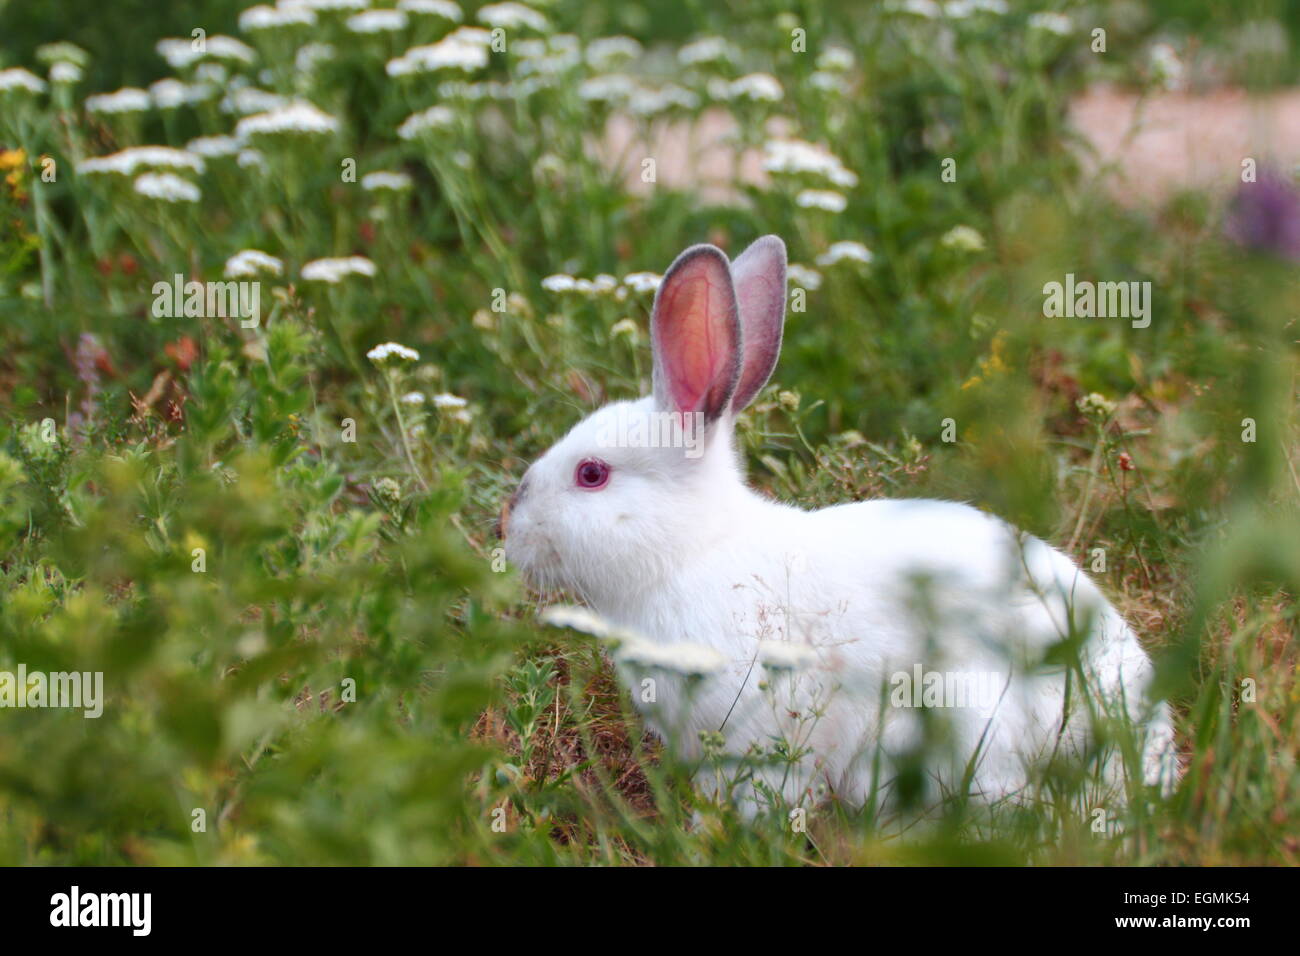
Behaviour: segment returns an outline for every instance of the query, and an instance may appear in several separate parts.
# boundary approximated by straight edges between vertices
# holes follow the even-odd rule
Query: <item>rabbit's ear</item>
[[[787,256],[784,242],[774,234],[757,239],[732,264],[731,269],[742,324],[743,358],[741,376],[732,401],[732,410],[737,413],[747,406],[768,381],[777,362],[781,346],[786,298],[786,276]]]
[[[685,250],[667,271],[656,294],[651,325],[654,362],[654,396],[659,409],[685,413],[702,412],[710,424],[726,411],[740,376],[741,330],[736,296],[726,255],[714,246],[703,244]]]

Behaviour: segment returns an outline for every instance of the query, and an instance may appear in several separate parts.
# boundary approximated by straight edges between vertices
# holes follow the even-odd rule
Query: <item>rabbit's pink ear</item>
[[[786,273],[787,257],[784,242],[774,234],[757,239],[732,264],[731,269],[742,325],[743,357],[740,379],[732,400],[732,410],[737,413],[747,406],[767,382],[775,367],[781,347],[786,297]]]
[[[740,375],[741,333],[737,300],[726,255],[714,246],[703,244],[689,247],[674,262],[665,275],[655,296],[652,321],[652,341],[654,360],[654,392],[657,406],[665,411],[703,412],[707,423],[716,420],[727,408]]]

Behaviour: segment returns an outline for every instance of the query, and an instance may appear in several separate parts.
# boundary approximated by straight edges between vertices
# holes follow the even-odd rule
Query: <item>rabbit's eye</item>
[[[591,490],[603,487],[609,479],[610,468],[605,462],[598,459],[584,459],[577,466],[575,470],[575,482],[578,487]]]

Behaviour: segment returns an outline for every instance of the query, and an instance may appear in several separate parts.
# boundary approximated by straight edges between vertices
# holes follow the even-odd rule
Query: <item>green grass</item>
[[[385,61],[446,31],[432,19],[399,38],[349,36],[336,15],[294,38],[246,35],[260,61],[231,71],[274,93],[305,97],[340,122],[336,133],[260,139],[263,168],[208,158],[199,202],[168,204],[134,193],[129,177],[77,172],[86,157],[230,132],[236,120],[210,99],[174,111],[88,114],[84,96],[164,74],[151,33],[137,29],[87,71],[106,85],[0,95],[0,669],[103,671],[107,701],[98,720],[67,710],[0,710],[0,863],[536,864],[1117,863],[1300,863],[1300,688],[1296,639],[1300,565],[1296,267],[1224,240],[1219,198],[1186,194],[1145,213],[1119,208],[1084,171],[1063,109],[1092,80],[1146,83],[1146,45],[1168,31],[1153,15],[1113,23],[1106,57],[1089,53],[1085,29],[1067,38],[1026,27],[1026,10],[939,25],[918,16],[777,4],[739,20],[706,3],[677,11],[559,1],[544,8],[554,33],[637,35],[648,54],[621,68],[645,86],[676,82],[706,101],[708,80],[770,71],[784,86],[781,101],[734,103],[742,143],[762,148],[764,121],[781,116],[797,138],[827,145],[858,178],[842,214],[800,208],[794,196],[824,179],[781,175],[717,201],[686,187],[631,188],[590,148],[613,110],[578,96],[593,67],[577,63],[528,96],[442,100],[437,77],[388,78]],[[1029,807],[987,811],[953,799],[921,827],[832,804],[814,808],[802,833],[780,812],[749,821],[694,794],[686,768],[643,730],[596,640],[537,625],[539,605],[502,562],[491,524],[528,462],[601,401],[641,394],[649,381],[648,296],[551,294],[540,283],[550,274],[661,272],[686,244],[712,240],[734,254],[760,233],[777,233],[823,281],[790,318],[774,382],[739,426],[754,485],[809,507],[886,494],[970,500],[1065,548],[1087,568],[1104,548],[1102,583],[1151,649],[1177,716],[1185,778],[1170,799],[1141,794],[1124,813],[1125,834],[1097,833],[1076,804],[1085,782],[1066,768],[1050,775]],[[259,328],[216,317],[154,317],[152,285],[176,275],[217,281],[229,256],[251,247],[284,259],[284,275],[263,278]],[[1042,286],[1067,274],[1153,283],[1154,321],[1044,319]],[[683,71],[672,47],[698,33],[728,37],[738,62]],[[328,286],[299,277],[307,260],[357,254],[378,271]],[[512,45],[469,80],[521,81],[538,75]],[[406,117],[440,101],[451,107],[446,127],[408,141],[395,132]],[[850,50],[854,64],[828,90],[816,58],[832,41]],[[335,42],[337,54],[310,73],[294,67],[293,52],[306,39]],[[839,239],[867,244],[873,263],[814,266]],[[364,192],[360,177],[400,169],[414,185],[399,195]],[[24,31],[0,65],[38,66],[26,41],[51,40],[47,23]],[[365,352],[388,340],[419,350],[419,361],[376,366]],[[978,230],[982,249],[944,244],[955,226]],[[443,392],[466,399],[465,415],[431,401]],[[791,52],[793,28],[807,30],[807,53]]]

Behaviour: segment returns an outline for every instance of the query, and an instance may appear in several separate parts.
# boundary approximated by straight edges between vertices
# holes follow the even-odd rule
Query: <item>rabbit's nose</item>
[[[527,476],[502,506],[500,514],[495,526],[497,540],[503,540],[506,536],[508,529],[508,522],[511,511],[517,504],[520,498],[526,489],[527,483]]]

